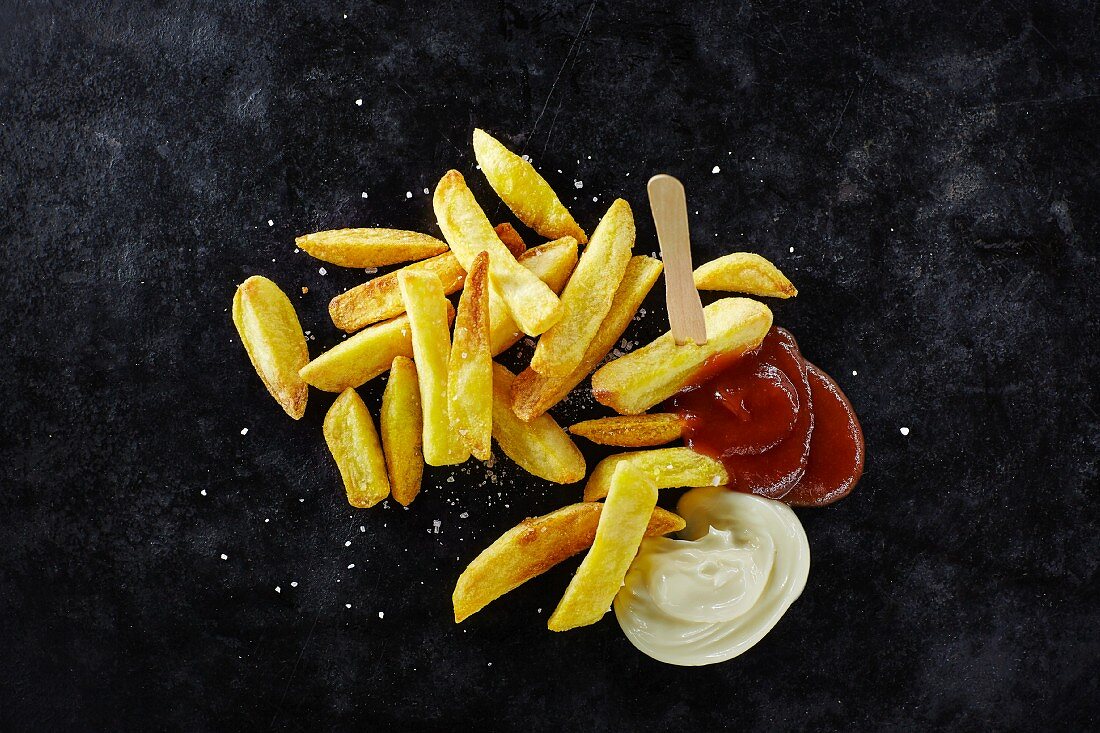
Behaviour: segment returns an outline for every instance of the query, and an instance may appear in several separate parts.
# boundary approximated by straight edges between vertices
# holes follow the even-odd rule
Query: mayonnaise
[[[775,625],[804,588],[809,568],[809,544],[796,514],[784,503],[719,487],[694,488],[680,499],[677,510],[687,522],[678,539],[659,537],[645,539],[614,602],[615,614],[625,634],[638,649],[661,662],[686,666],[695,666],[727,661],[752,647]]]

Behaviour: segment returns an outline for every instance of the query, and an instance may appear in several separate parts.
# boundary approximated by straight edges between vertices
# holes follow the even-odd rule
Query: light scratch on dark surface
[[[593,12],[598,0],[593,0],[579,30],[575,36],[564,60],[556,75],[549,92],[535,121],[530,133],[529,133],[525,142],[523,152],[526,152],[527,142],[533,139],[539,124],[546,110],[562,74],[569,63],[570,58],[571,58],[579,40],[587,29]],[[549,143],[549,135],[546,143]]]
[[[293,666],[285,687],[276,708],[268,729],[273,729],[279,713],[290,689],[301,661],[307,649],[321,614],[321,610],[319,609],[311,625],[298,656]]]
[[[853,90],[846,101],[839,115],[832,131],[829,137],[825,142],[825,146],[828,146],[840,128],[843,118],[850,103],[857,90]]]

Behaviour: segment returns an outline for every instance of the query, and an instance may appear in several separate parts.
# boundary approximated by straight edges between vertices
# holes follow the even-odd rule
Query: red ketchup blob
[[[864,450],[862,433],[850,404],[832,378],[804,360],[792,335],[784,329],[773,327],[756,350],[742,354],[722,355],[706,362],[690,385],[669,399],[663,409],[680,415],[688,447],[722,461],[730,477],[730,488],[804,506],[822,506],[849,494],[862,473]]]

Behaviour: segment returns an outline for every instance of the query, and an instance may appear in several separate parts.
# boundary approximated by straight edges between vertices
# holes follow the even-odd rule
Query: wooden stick
[[[672,334],[677,344],[683,344],[689,339],[697,344],[706,344],[707,338],[703,310],[698,291],[694,285],[686,202],[683,185],[674,177],[659,173],[648,181],[648,194],[665,268],[666,300]]]

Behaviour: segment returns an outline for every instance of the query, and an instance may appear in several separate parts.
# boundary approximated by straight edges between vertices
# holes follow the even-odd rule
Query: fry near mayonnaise
[[[655,484],[658,489],[684,487],[696,487],[724,485],[728,483],[728,475],[721,462],[685,447],[673,447],[612,455],[599,462],[588,480],[584,492],[584,501],[595,501],[607,496],[614,473],[620,464],[627,463]]]

